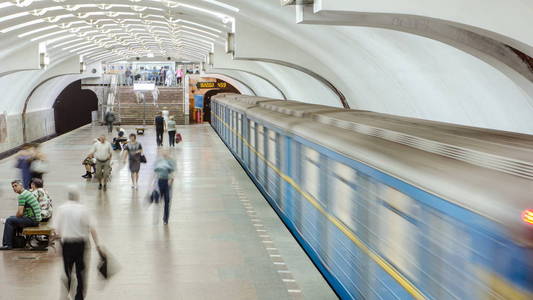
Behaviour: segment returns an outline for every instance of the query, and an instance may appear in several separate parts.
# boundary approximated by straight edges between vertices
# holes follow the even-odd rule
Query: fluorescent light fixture
[[[234,12],[238,12],[241,10],[238,8],[225,3],[215,0],[202,0],[202,1],[210,3],[224,8],[230,10]]]
[[[34,30],[23,33],[18,35],[19,38],[26,36],[43,31],[48,30],[53,28],[57,28],[57,26],[56,25],[52,25],[50,26],[42,27]]]
[[[47,34],[31,39],[31,41],[35,41],[43,39],[50,36],[66,32],[68,30],[62,30],[58,31]]]
[[[179,23],[180,22],[189,24],[194,25],[198,27],[204,28],[207,29],[220,33],[222,33],[222,31],[205,25],[189,21],[180,19],[180,20],[176,21]]]
[[[74,34],[70,34],[68,35],[63,36],[53,39],[47,40],[46,43],[47,45],[51,45],[55,43],[56,42],[69,38],[76,36]]]
[[[62,50],[69,50],[76,47],[84,45],[91,43],[90,41],[85,41],[87,42],[77,43],[76,44],[66,47],[62,48]]]
[[[52,47],[53,48],[61,47],[61,46],[65,45],[79,41],[83,40],[83,38],[77,38],[72,40],[71,40],[60,43]],[[76,36],[73,34],[71,34],[71,36]]]
[[[22,23],[0,30],[1,33],[5,33],[22,28],[28,26],[44,22],[42,19],[36,19],[38,20],[33,20],[28,22]]]
[[[0,9],[3,8],[9,7],[14,5],[10,2],[2,2],[4,3],[0,3]]]
[[[213,36],[216,38],[220,37],[219,35],[209,32],[203,30],[188,26],[184,25],[182,25],[182,28],[187,28],[185,29],[193,30],[204,33],[205,34]]]
[[[93,52],[94,51],[97,49],[102,48],[99,46],[94,46],[93,48],[82,50],[84,51],[79,51],[78,54],[81,55]]]
[[[91,44],[80,47],[70,50],[71,53],[76,52],[80,50],[89,48],[90,47],[95,47],[94,44],[91,43]]]
[[[13,19],[29,15],[29,12],[20,12],[22,13],[18,13],[10,15],[4,17],[0,17],[0,22],[2,22]]]

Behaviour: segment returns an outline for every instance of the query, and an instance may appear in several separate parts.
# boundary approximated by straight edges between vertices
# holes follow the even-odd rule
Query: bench
[[[35,227],[27,227],[23,228],[21,235],[25,237],[26,241],[26,248],[34,250],[39,250],[43,251],[46,250],[50,243],[50,237],[53,232],[52,228],[48,227],[47,223],[42,222],[39,226]]]
[[[145,128],[143,127],[137,127],[139,128],[135,128],[138,135],[144,135]]]

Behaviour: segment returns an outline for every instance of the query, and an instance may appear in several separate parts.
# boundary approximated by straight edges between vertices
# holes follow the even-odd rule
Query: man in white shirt
[[[110,164],[113,150],[111,145],[107,140],[106,142],[106,138],[103,134],[102,136],[98,137],[97,142],[93,145],[89,154],[89,157],[94,157],[96,160],[96,177],[99,181],[99,189],[104,189],[105,192],[107,188],[107,181],[109,177],[111,168]]]
[[[76,269],[77,285],[75,299],[84,299],[86,288],[86,277],[85,251],[89,244],[89,235],[90,233],[99,252],[100,250],[96,232],[93,226],[93,223],[86,207],[79,202],[79,193],[72,187],[68,193],[68,201],[59,207],[53,219],[53,227],[57,236],[61,239],[64,267],[67,279],[66,284],[67,291],[70,291],[72,275],[72,269],[75,264]]]

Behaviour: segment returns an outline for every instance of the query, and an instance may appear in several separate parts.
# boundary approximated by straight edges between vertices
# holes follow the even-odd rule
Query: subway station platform
[[[149,129],[140,139],[149,162],[141,167],[139,190],[132,189],[127,164],[120,163],[118,151],[113,158],[112,180],[106,193],[98,190],[96,180],[86,180],[80,177],[84,173],[81,163],[96,136],[106,131],[103,127],[86,126],[44,143],[42,149],[51,163],[51,172],[45,175],[45,185],[56,208],[66,201],[66,186],[75,185],[79,188],[83,203],[88,206],[96,221],[96,228],[101,242],[120,264],[120,271],[110,280],[105,282],[98,278],[96,270],[97,256],[95,249],[91,249],[87,299],[337,299],[335,294],[211,127],[205,124],[178,128],[185,141],[170,151],[177,162],[178,168],[172,194],[172,204],[169,225],[162,225],[162,207],[147,204],[146,197],[152,186],[152,166],[157,154],[154,129]],[[63,296],[61,291],[62,259],[57,247],[46,252],[16,251],[0,252],[0,299],[59,299]],[[8,182],[19,177],[19,170],[14,168],[15,161],[13,157],[0,161],[1,194],[0,217],[8,217],[16,212],[15,195]],[[125,127],[128,134],[133,131],[133,127]],[[165,136],[165,150],[168,141]]]

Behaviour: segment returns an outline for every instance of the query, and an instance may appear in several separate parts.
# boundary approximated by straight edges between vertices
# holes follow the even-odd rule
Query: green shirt
[[[27,190],[24,190],[18,197],[18,206],[24,206],[24,208],[23,215],[32,219],[37,222],[41,221],[41,211],[39,202],[31,192]]]

